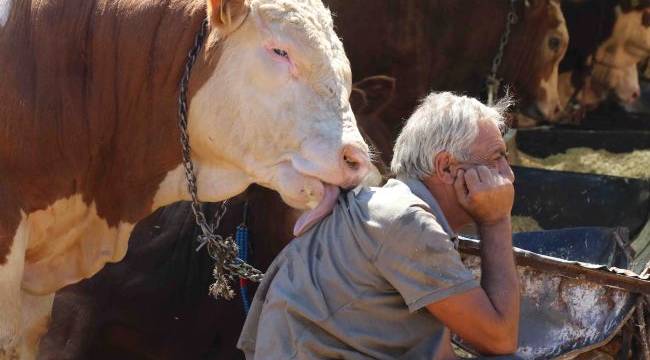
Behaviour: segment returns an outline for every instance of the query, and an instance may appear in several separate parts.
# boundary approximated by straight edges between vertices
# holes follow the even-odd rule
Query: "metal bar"
[[[602,266],[568,261],[538,254],[518,248],[513,248],[516,262],[520,266],[527,266],[536,269],[559,274],[566,277],[591,281],[598,284],[621,289],[629,292],[650,295],[650,281],[641,278],[636,274],[628,270],[613,268],[609,268]],[[476,256],[480,256],[480,241],[463,237],[459,237],[459,250],[463,253]]]

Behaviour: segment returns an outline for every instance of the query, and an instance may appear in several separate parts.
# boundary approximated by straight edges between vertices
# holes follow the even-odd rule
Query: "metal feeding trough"
[[[528,168],[515,166],[515,201],[512,216],[531,218],[545,231],[523,232],[514,234],[515,255],[522,288],[522,300],[518,357],[525,359],[569,358],[605,344],[617,333],[634,311],[639,293],[650,294],[650,283],[647,279],[627,270],[632,267],[632,254],[628,245],[630,237],[637,237],[648,223],[650,208],[650,180]],[[607,133],[578,131],[568,130],[557,131],[535,129],[530,131],[518,131],[516,140],[518,149],[537,157],[545,157],[578,146],[602,149],[612,152],[624,152],[650,147],[650,139],[639,141],[630,136],[629,142],[618,140],[609,142]],[[462,239],[460,248],[466,265],[479,277],[480,271],[479,244],[476,240]],[[601,140],[595,141],[590,136],[594,134]]]
[[[650,149],[650,131],[628,130],[592,130],[540,127],[539,128],[523,129],[518,129],[515,141],[518,150],[534,157],[543,158],[556,154],[565,152],[569,149],[583,147],[590,148],[596,150],[605,150],[612,153],[626,153],[638,150]]]
[[[579,126],[569,125],[559,125],[558,128],[593,130],[633,130],[650,131],[650,123],[647,113],[640,112],[630,112],[615,103],[608,103],[603,105],[598,109],[588,113],[586,118],[581,122]],[[647,102],[647,97],[644,101]],[[644,106],[647,108],[647,104]]]
[[[635,237],[648,222],[650,207],[650,181],[637,179],[528,168],[514,166],[513,170],[515,174],[515,202],[512,215],[531,217],[544,229],[556,229],[585,226],[624,227],[629,229],[631,237]]]
[[[521,283],[521,308],[519,346],[515,358],[534,359],[569,358],[607,343],[619,330],[633,312],[638,293],[650,294],[650,282],[624,269],[628,266],[628,261],[618,244],[627,234],[619,229],[601,228],[578,228],[572,229],[519,233],[514,235],[515,256]],[[464,263],[480,278],[479,241],[461,237],[460,247]],[[456,344],[471,352],[471,348],[455,337]]]

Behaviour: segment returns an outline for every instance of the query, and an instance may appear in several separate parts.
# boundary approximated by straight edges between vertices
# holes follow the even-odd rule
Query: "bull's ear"
[[[365,106],[361,109],[361,113],[366,114],[372,114],[380,112],[382,110],[391,102],[395,92],[395,78],[378,74],[377,76],[368,77],[354,84],[353,85],[353,89],[360,91],[365,95]]]
[[[367,99],[366,95],[364,91],[355,87],[353,87],[350,95],[350,99],[349,99],[352,111],[356,114],[362,113],[364,109],[367,105]]]
[[[207,0],[207,14],[211,27],[218,30],[222,36],[224,36],[235,30],[243,22],[247,15],[249,10],[247,0]]]

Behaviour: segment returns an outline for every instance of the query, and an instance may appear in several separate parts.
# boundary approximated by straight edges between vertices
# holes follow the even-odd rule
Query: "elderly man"
[[[287,246],[270,267],[256,295],[238,344],[248,359],[455,359],[450,340],[450,331],[456,333],[482,353],[492,355],[513,353],[517,347],[519,308],[519,290],[512,249],[510,214],[514,195],[513,184],[514,176],[509,166],[503,138],[505,102],[491,109],[474,99],[449,93],[434,93],[426,98],[408,121],[396,142],[391,167],[396,177],[381,188],[359,188],[340,196],[332,214]],[[477,224],[481,239],[482,276],[480,284],[463,264],[455,247],[455,231],[472,221]]]

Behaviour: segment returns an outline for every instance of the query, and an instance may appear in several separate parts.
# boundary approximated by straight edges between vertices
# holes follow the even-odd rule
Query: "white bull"
[[[176,115],[179,81],[188,51],[203,20],[209,18],[209,36],[193,70],[190,86],[189,130],[201,201],[219,201],[237,194],[254,182],[278,191],[287,203],[299,209],[309,209],[298,222],[296,232],[302,232],[332,207],[339,187],[352,187],[360,182],[369,169],[368,149],[358,130],[348,100],[351,89],[350,65],[332,26],[331,15],[319,0],[140,0],[12,0],[0,2],[0,121],[0,352],[0,358],[32,358],[50,312],[54,291],[94,274],[108,262],[120,261],[125,254],[129,235],[135,223],[161,206],[189,198],[182,166]]]

